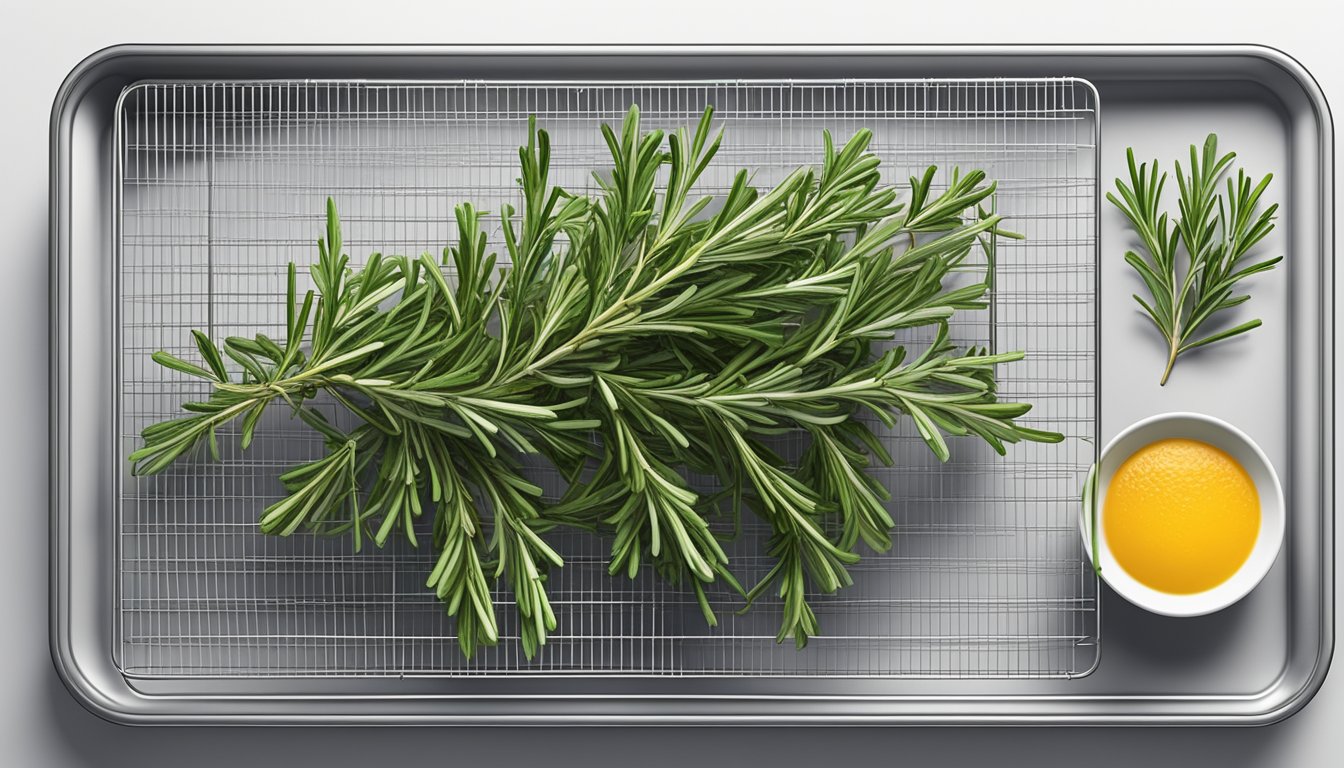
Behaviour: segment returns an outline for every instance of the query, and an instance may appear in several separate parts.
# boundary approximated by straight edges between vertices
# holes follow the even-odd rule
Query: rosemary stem
[[[1162,375],[1159,385],[1164,387],[1167,382],[1172,371],[1179,352],[1179,342],[1173,338],[1170,343],[1170,351],[1167,363]]]

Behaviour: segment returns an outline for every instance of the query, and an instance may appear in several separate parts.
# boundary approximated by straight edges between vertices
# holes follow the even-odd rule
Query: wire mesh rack
[[[707,193],[726,191],[736,168],[750,168],[761,186],[820,158],[823,128],[842,138],[869,127],[889,184],[936,164],[940,184],[954,167],[983,169],[999,183],[996,208],[1026,240],[999,242],[992,308],[958,316],[952,334],[960,343],[1029,350],[1026,360],[1000,368],[1002,396],[1035,404],[1025,423],[1066,434],[1063,445],[1012,445],[1004,458],[975,440],[953,439],[953,461],[939,465],[906,422],[883,436],[897,463],[881,472],[896,525],[892,551],[864,554],[852,587],[814,600],[824,633],[802,651],[775,643],[779,607],[766,602],[738,617],[734,596],[719,590],[720,627],[706,627],[692,596],[645,573],[632,581],[606,575],[605,543],[586,535],[556,534],[553,543],[566,560],[549,587],[560,627],[536,660],[523,658],[509,594],[497,592],[502,642],[466,661],[438,601],[422,586],[433,556],[401,543],[353,554],[349,540],[306,535],[272,539],[256,531],[260,509],[282,496],[278,473],[321,452],[320,440],[279,413],[267,415],[245,455],[230,434],[221,434],[222,462],[185,458],[158,477],[132,478],[124,460],[119,468],[115,654],[124,674],[146,678],[193,677],[469,675],[620,675],[995,678],[1069,677],[1090,672],[1098,652],[1097,582],[1085,563],[1075,526],[1078,490],[1096,451],[1096,97],[1082,80],[1052,80],[631,83],[379,82],[166,82],[137,84],[125,90],[117,116],[118,362],[119,456],[139,446],[138,431],[207,391],[151,363],[153,350],[193,355],[190,328],[218,337],[282,332],[284,266],[313,262],[326,196],[341,209],[347,249],[357,264],[371,252],[436,252],[456,236],[451,207],[465,200],[492,212],[516,200],[516,154],[532,114],[553,135],[555,184],[590,191],[592,171],[607,164],[598,128],[637,103],[651,128],[694,124],[705,105],[714,105],[726,142],[700,187]],[[726,551],[744,584],[766,572],[765,530],[748,526]]]

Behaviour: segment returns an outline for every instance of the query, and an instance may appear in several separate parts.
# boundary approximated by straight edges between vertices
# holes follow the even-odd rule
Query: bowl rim
[[[1149,416],[1132,423],[1113,437],[1100,452],[1096,466],[1097,486],[1095,490],[1096,518],[1099,524],[1104,513],[1104,503],[1109,478],[1103,481],[1104,468],[1124,441],[1169,422],[1201,422],[1223,432],[1235,442],[1241,443],[1260,467],[1245,466],[1254,479],[1257,467],[1264,469],[1269,489],[1256,482],[1260,497],[1261,525],[1256,542],[1246,560],[1234,574],[1218,585],[1202,592],[1186,594],[1165,593],[1142,584],[1122,568],[1111,553],[1101,525],[1097,538],[1101,551],[1102,567],[1098,575],[1118,594],[1132,604],[1159,615],[1175,617],[1193,617],[1211,614],[1235,604],[1257,587],[1278,559],[1285,535],[1287,510],[1281,483],[1275,467],[1258,443],[1242,430],[1218,417],[1191,411],[1172,411]],[[1086,555],[1095,563],[1091,531],[1090,509],[1080,503],[1079,529]],[[1122,462],[1133,455],[1133,451],[1117,459]],[[1140,447],[1162,438],[1141,442]],[[1226,450],[1225,444],[1209,443]]]

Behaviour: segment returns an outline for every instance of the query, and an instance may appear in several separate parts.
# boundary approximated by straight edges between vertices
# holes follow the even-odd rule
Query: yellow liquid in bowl
[[[1261,516],[1258,492],[1248,472],[1223,450],[1196,440],[1176,438],[1153,442],[1133,454],[1119,467],[1108,485],[1102,517],[1107,544],[1117,563],[1136,580],[1155,590],[1176,594],[1191,594],[1214,588],[1231,577],[1247,560],[1258,536]]]

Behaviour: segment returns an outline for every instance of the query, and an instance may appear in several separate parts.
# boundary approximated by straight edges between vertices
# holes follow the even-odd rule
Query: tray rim
[[[1266,46],[974,46],[952,45],[910,46],[636,46],[206,45],[116,45],[95,52],[74,68],[56,94],[51,115],[50,238],[51,272],[50,374],[52,380],[50,462],[50,643],[53,662],[63,682],[79,702],[99,716],[120,723],[208,722],[219,723],[560,723],[738,723],[769,724],[818,723],[886,724],[897,723],[1131,723],[1264,724],[1284,719],[1304,707],[1323,683],[1333,652],[1333,391],[1333,324],[1321,330],[1321,347],[1328,353],[1321,377],[1326,388],[1322,397],[1322,569],[1328,579],[1321,586],[1321,630],[1309,675],[1288,696],[1276,696],[1281,681],[1254,695],[1206,697],[1222,701],[1267,702],[1262,708],[1229,714],[1070,714],[1067,703],[1113,697],[1024,694],[1013,696],[708,696],[615,694],[551,697],[571,704],[564,713],[553,705],[538,712],[430,713],[373,714],[358,709],[357,702],[421,697],[355,697],[323,706],[320,713],[248,712],[244,703],[316,701],[317,696],[160,696],[132,688],[124,678],[117,690],[104,689],[108,670],[96,668],[104,659],[82,660],[71,641],[69,559],[62,524],[69,522],[68,482],[68,365],[64,364],[69,302],[62,283],[69,257],[70,131],[74,111],[99,79],[112,76],[121,62],[188,57],[225,64],[251,58],[296,57],[343,57],[359,63],[378,58],[466,56],[666,57],[859,56],[942,59],[950,56],[1070,58],[1138,57],[1147,55],[1252,59],[1282,70],[1310,103],[1327,171],[1320,176],[1322,219],[1320,227],[1324,299],[1333,298],[1333,130],[1328,103],[1309,72],[1287,54]],[[982,704],[986,710],[934,711],[924,715],[875,713],[841,706],[833,712],[798,714],[755,710],[693,714],[658,711],[658,702],[702,703],[710,701],[778,702],[796,700],[865,703],[936,698],[941,704]],[[573,708],[574,700],[626,702],[635,705],[618,714]],[[994,710],[995,703],[1027,701],[1041,706],[1035,711]],[[478,705],[495,697],[471,697],[460,700]],[[1333,301],[1323,307],[1333,323]],[[519,698],[544,704],[541,697],[531,695]],[[1164,696],[1135,697],[1159,702]]]

